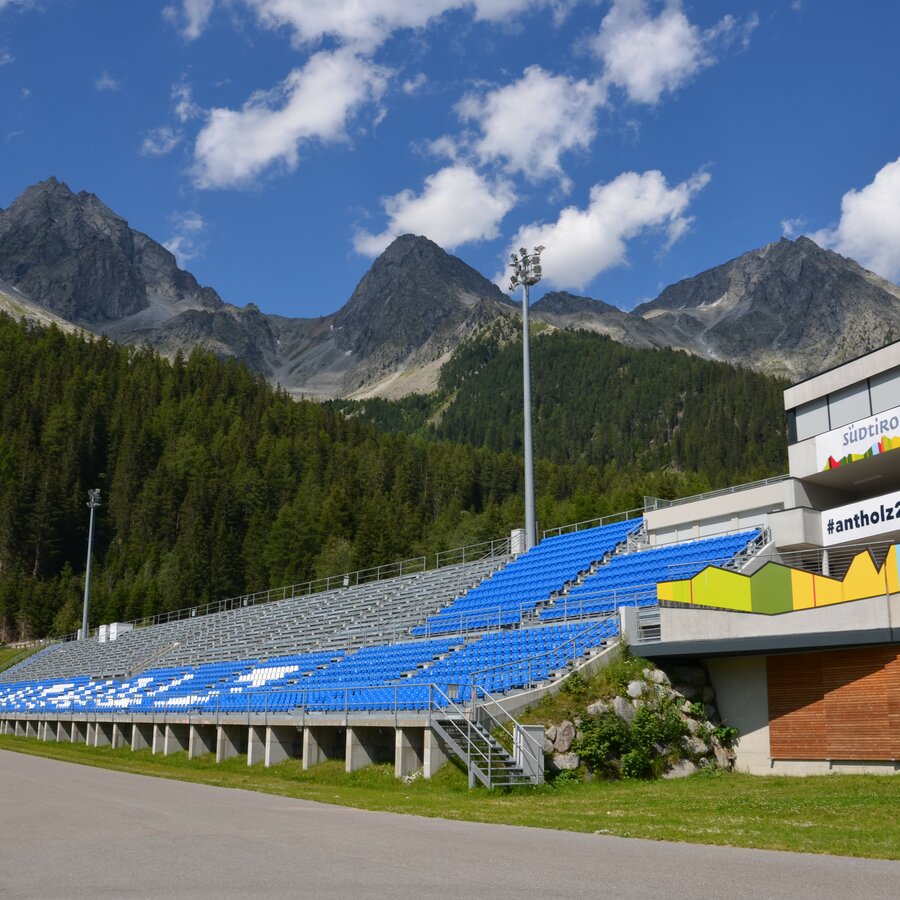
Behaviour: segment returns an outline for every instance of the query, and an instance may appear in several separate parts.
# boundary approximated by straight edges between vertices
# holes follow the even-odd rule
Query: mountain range
[[[13,315],[97,333],[126,344],[147,344],[168,355],[198,347],[241,360],[296,396],[325,397],[401,396],[434,390],[441,368],[460,344],[494,322],[517,316],[519,308],[494,283],[423,236],[399,236],[371,266],[343,308],[317,319],[267,315],[252,303],[242,307],[226,303],[213,288],[201,286],[160,243],[134,229],[90,192],[74,192],[54,177],[27,188],[6,210],[0,210],[0,307]],[[900,288],[849,260],[804,238],[780,240],[666,288],[657,298],[628,313],[600,300],[551,291],[531,306],[534,321],[548,328],[593,331],[636,348],[669,347],[793,379],[806,377],[900,337]]]

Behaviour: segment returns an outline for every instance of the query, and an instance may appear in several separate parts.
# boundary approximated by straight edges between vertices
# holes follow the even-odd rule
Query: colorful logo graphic
[[[867,458],[882,454],[891,450],[900,449],[900,436],[886,436],[881,439],[875,444],[871,445],[864,453],[850,453],[836,460],[833,454],[829,456],[823,469],[825,471],[833,469]]]

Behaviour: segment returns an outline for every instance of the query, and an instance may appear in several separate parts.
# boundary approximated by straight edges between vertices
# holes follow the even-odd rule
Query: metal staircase
[[[467,767],[470,787],[474,786],[476,779],[490,789],[500,786],[526,785],[535,783],[532,777],[526,773],[500,743],[484,728],[468,719],[446,717],[432,720],[432,727]]]
[[[485,704],[473,703],[473,709],[463,709],[447,697],[437,686],[432,685],[433,696],[443,701],[432,715],[430,725],[446,747],[466,766],[470,789],[479,781],[490,790],[499,787],[541,784],[544,779],[543,745],[537,739],[497,705],[495,700],[481,688],[476,689],[484,696]],[[505,735],[514,750],[512,755],[494,735]],[[488,711],[486,704],[497,706],[498,715]],[[502,718],[512,725],[512,730],[506,727]]]

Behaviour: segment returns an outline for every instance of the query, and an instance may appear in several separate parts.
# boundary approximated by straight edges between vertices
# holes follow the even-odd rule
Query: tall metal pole
[[[540,281],[542,273],[540,253],[546,248],[538,246],[530,254],[525,248],[521,248],[518,254],[512,254],[511,263],[512,272],[509,288],[513,292],[520,284],[523,288],[523,412],[524,419],[523,440],[525,487],[525,536],[526,550],[535,546],[537,542],[532,423],[529,310],[529,287]]]
[[[536,525],[534,467],[532,428],[531,378],[530,355],[529,300],[529,285],[527,281],[523,283],[523,396],[524,406],[523,410],[524,422],[523,436],[525,492],[525,515],[526,551],[537,544]]]
[[[89,489],[87,506],[90,510],[89,530],[85,579],[81,639],[86,640],[88,636],[89,622],[90,596],[92,563],[92,548],[94,525],[94,515],[96,507],[100,505],[100,489]]]

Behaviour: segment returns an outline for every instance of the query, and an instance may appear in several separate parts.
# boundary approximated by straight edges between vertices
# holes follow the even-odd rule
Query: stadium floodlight
[[[92,562],[92,547],[94,527],[94,516],[95,510],[100,504],[100,489],[88,489],[88,500],[87,505],[90,510],[89,530],[83,608],[81,639],[86,640],[88,636],[89,625],[90,593]]]
[[[526,248],[520,248],[519,253],[512,253],[510,266],[512,270],[508,291],[513,292],[521,285],[523,289],[523,381],[524,421],[523,440],[525,473],[525,517],[526,549],[531,549],[537,542],[532,424],[529,317],[529,287],[539,282],[542,276],[541,254],[546,247],[539,245],[529,254]]]

